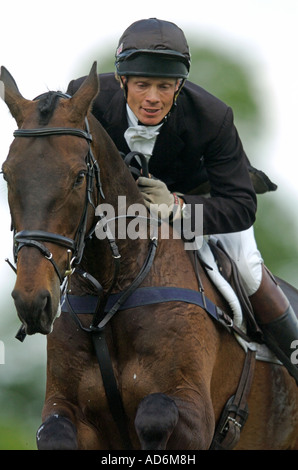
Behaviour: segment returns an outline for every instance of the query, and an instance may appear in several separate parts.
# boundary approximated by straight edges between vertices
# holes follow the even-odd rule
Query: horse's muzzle
[[[57,308],[53,311],[53,303],[51,295],[49,291],[45,289],[41,290],[32,297],[32,295],[26,294],[16,289],[13,289],[12,296],[14,300],[18,315],[23,324],[28,335],[32,335],[36,333],[39,333],[47,335],[52,331],[53,323],[56,316]]]

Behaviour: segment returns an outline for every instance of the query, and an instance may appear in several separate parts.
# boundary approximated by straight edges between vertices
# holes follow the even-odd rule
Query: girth
[[[191,289],[172,287],[139,287],[131,292],[129,296],[123,297],[123,293],[110,294],[104,308],[105,316],[92,333],[92,338],[100,369],[110,410],[118,427],[123,442],[126,449],[131,449],[131,444],[127,432],[126,417],[121,396],[118,389],[105,337],[105,327],[107,323],[118,310],[124,310],[166,302],[184,302],[197,305],[205,310],[212,318],[228,328],[235,331],[235,327],[231,318],[204,295],[204,291],[196,291]],[[210,450],[229,450],[235,447],[240,438],[240,433],[248,417],[247,400],[250,392],[253,379],[256,353],[253,347],[249,347],[246,356],[241,377],[235,394],[230,398],[225,406],[215,431]],[[85,314],[94,315],[96,311],[98,302],[97,296],[88,295],[84,296],[67,295],[62,296],[61,307],[62,312],[69,312],[78,324],[82,327],[77,315]],[[249,341],[245,334],[236,329],[237,334],[241,334]]]
[[[98,328],[103,328],[111,317],[110,312],[118,306],[117,311],[140,307],[150,305],[167,302],[183,302],[196,305],[202,308],[214,319],[219,322],[224,326],[230,328],[234,327],[232,318],[228,315],[205,296],[204,292],[191,289],[174,287],[140,287],[126,296],[125,302],[120,302],[124,293],[118,293],[110,294],[105,305],[104,311],[107,314],[98,325]],[[61,311],[77,315],[84,314],[95,315],[99,297],[91,295],[79,296],[66,294],[62,297],[61,306]]]
[[[153,237],[150,242],[149,250],[145,261],[139,273],[128,289],[116,295],[111,293],[112,288],[115,284],[113,280],[107,295],[103,295],[102,289],[99,283],[87,273],[81,273],[85,278],[90,280],[98,293],[97,297],[84,296],[84,302],[88,298],[90,303],[86,313],[89,313],[91,303],[93,312],[93,320],[90,328],[84,328],[77,315],[84,312],[77,311],[78,303],[82,301],[66,293],[63,299],[62,306],[63,310],[67,309],[80,327],[91,335],[99,365],[111,413],[117,425],[125,448],[131,448],[124,409],[121,396],[118,389],[105,337],[105,326],[119,310],[155,303],[173,301],[181,301],[198,305],[214,318],[226,327],[235,331],[235,327],[231,318],[206,298],[203,291],[193,291],[186,289],[153,288],[156,290],[145,290],[139,287],[152,266],[157,246],[157,238]],[[86,234],[87,207],[90,202],[94,206],[91,196],[94,178],[96,182],[97,192],[97,200],[99,195],[103,196],[99,174],[99,167],[92,153],[90,145],[92,138],[89,132],[88,122],[86,118],[86,131],[80,129],[64,128],[20,129],[14,132],[14,137],[40,137],[56,135],[70,135],[86,139],[89,144],[89,151],[87,157],[88,176],[85,206],[76,236],[74,240],[60,235],[39,230],[22,231],[15,234],[15,259],[20,249],[27,245],[38,249],[52,264],[61,282],[63,280],[48,248],[44,246],[42,242],[48,242],[65,247],[72,252],[75,264],[79,264],[83,252],[85,241],[91,234]],[[112,238],[108,237],[113,257],[115,261],[115,279],[117,274],[119,256],[117,250],[117,246]],[[125,160],[128,165],[132,156]],[[60,96],[67,97],[67,95],[60,94]],[[140,305],[140,296],[143,300]],[[238,335],[243,333],[237,330]],[[146,166],[143,160],[142,165]],[[98,215],[102,219],[102,214]]]

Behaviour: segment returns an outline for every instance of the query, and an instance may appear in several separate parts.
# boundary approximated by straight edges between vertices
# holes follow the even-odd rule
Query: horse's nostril
[[[36,299],[37,306],[38,304],[40,309],[41,310],[46,310],[47,306],[50,301],[50,293],[47,291],[43,291],[39,293]]]
[[[27,293],[23,291],[17,290],[19,289],[14,289],[11,294],[14,300],[25,308],[27,307],[31,310],[36,310],[45,309],[50,298],[50,294],[48,290],[44,289],[36,294],[30,293],[32,292]]]
[[[19,297],[20,294],[19,293],[16,289],[14,289],[11,294],[14,300],[17,301]]]

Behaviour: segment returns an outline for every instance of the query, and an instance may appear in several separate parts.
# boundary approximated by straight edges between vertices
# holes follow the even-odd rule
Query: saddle
[[[219,270],[223,277],[231,286],[235,292],[239,300],[242,310],[244,318],[247,324],[248,330],[247,334],[252,337],[253,340],[262,342],[262,333],[255,319],[252,307],[249,298],[246,293],[236,264],[225,250],[220,241],[210,238],[208,242]],[[282,290],[292,306],[298,319],[298,290],[290,284],[277,276],[270,274]]]
[[[243,287],[241,279],[236,265],[226,252],[219,240],[215,240],[211,238],[208,243],[210,249],[220,272],[223,277],[232,287],[239,300],[247,330],[246,334],[254,343],[247,344],[245,361],[241,377],[236,392],[226,403],[217,424],[211,445],[209,450],[229,450],[234,448],[239,440],[242,429],[248,417],[249,412],[247,402],[250,392],[254,373],[255,361],[257,359],[273,362],[279,361],[266,353],[267,348],[264,344],[262,332],[256,322],[250,301]],[[297,316],[298,308],[298,290],[283,280],[271,274],[275,281],[280,287],[290,302]],[[261,349],[265,346],[265,352]]]
[[[251,340],[259,343],[263,342],[262,332],[256,321],[249,298],[245,290],[236,264],[234,261],[225,250],[220,241],[212,238],[209,238],[208,243],[209,247],[213,255],[219,271],[224,279],[232,288],[239,301],[241,308],[244,322],[246,325],[246,334]],[[205,271],[208,277],[208,272]]]

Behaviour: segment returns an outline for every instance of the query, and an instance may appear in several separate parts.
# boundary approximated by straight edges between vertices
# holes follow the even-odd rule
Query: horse
[[[211,281],[203,265],[186,250],[182,237],[173,236],[173,225],[168,226],[169,237],[160,237],[164,222],[148,225],[148,219],[129,215],[129,207],[145,208],[143,199],[129,168],[105,130],[92,114],[92,103],[100,88],[95,62],[89,74],[77,92],[71,97],[59,92],[47,92],[33,100],[27,100],[21,94],[14,79],[5,67],[1,67],[1,78],[5,87],[5,101],[18,126],[2,171],[8,186],[8,200],[14,233],[14,252],[16,264],[16,281],[12,294],[18,316],[22,323],[21,336],[39,334],[47,335],[47,384],[41,424],[37,432],[37,449],[126,450],[202,450],[228,448],[239,450],[298,449],[298,395],[295,381],[281,364],[255,360],[255,350],[242,348],[224,317],[230,318],[229,305]],[[130,293],[153,296],[158,292],[196,292],[203,299],[202,303],[176,297],[130,305]],[[139,223],[138,237],[116,236],[110,228],[112,218],[116,226]],[[83,302],[79,310],[70,300],[76,298],[80,300],[93,299],[94,311]],[[108,220],[101,211],[102,203],[114,208],[115,214]],[[125,215],[119,210],[119,195],[125,203]],[[68,307],[61,312],[61,292]],[[227,435],[231,445],[223,443]]]

